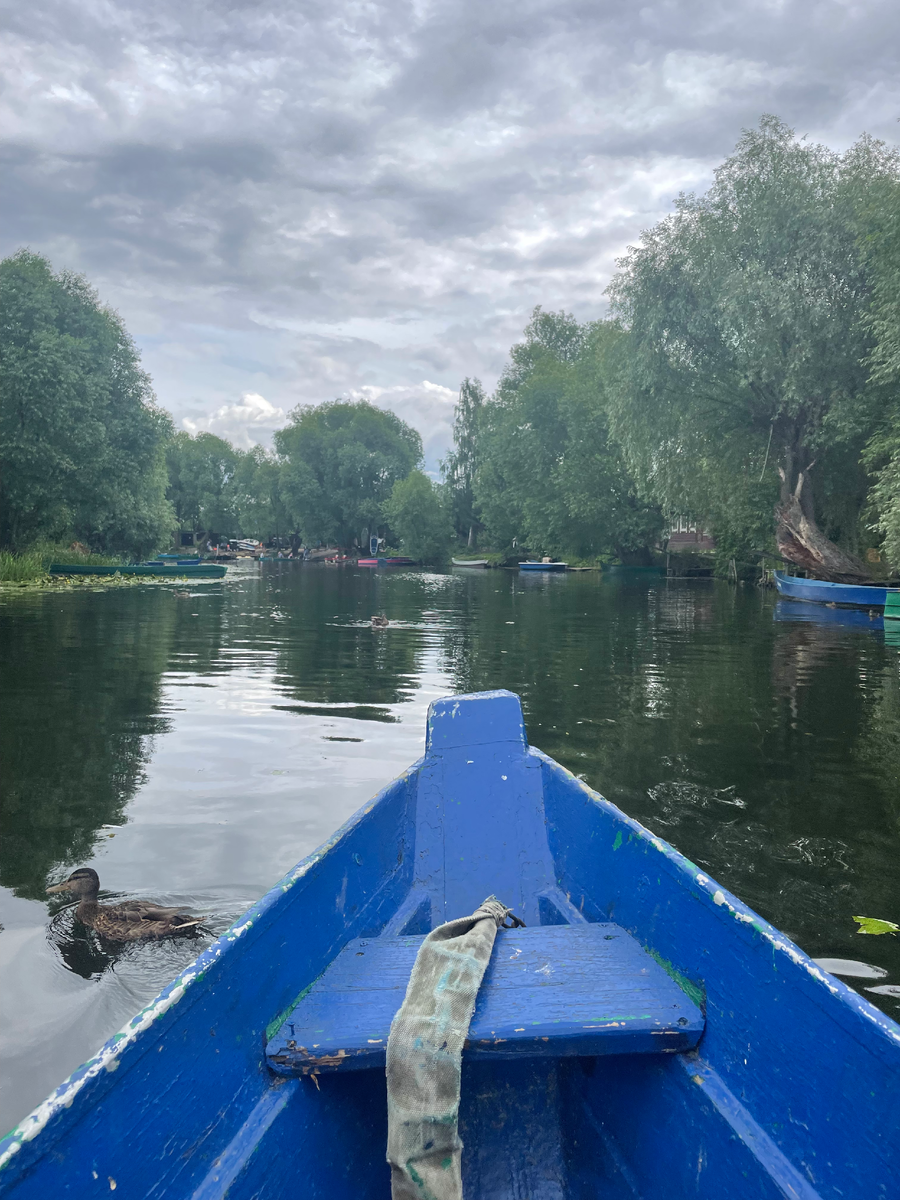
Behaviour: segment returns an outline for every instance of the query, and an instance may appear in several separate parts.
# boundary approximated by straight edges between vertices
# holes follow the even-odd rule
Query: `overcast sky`
[[[864,131],[896,143],[900,129],[900,4],[895,0],[838,3],[828,0],[629,3],[625,0],[441,0],[437,3],[157,0],[11,0],[4,41],[2,253],[27,245],[84,274],[122,315],[140,347],[160,400],[184,428],[213,430],[241,444],[267,443],[292,406],[350,395],[391,408],[422,432],[430,468],[447,447],[453,401],[462,377],[476,374],[491,388],[534,305],[599,317],[615,258],[666,212],[678,191],[703,189],[744,128],[771,111],[811,138],[842,149]]]

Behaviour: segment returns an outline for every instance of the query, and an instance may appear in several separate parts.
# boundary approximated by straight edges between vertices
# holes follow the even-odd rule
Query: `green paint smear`
[[[613,850],[618,850],[623,843],[623,838],[621,830],[619,830],[616,835],[613,845]]]
[[[687,995],[697,1007],[702,1009],[705,1004],[705,993],[701,986],[694,983],[675,968],[673,964],[651,948],[647,948],[648,953],[679,986]]]
[[[305,987],[290,1003],[284,1011],[274,1019],[266,1028],[265,1032],[266,1042],[271,1041],[277,1034],[294,1009],[311,990],[317,980],[313,980],[310,984]]]

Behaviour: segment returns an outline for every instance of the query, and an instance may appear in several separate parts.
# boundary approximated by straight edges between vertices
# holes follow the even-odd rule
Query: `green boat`
[[[204,563],[196,565],[177,565],[165,563],[110,566],[99,566],[83,564],[61,564],[55,563],[48,566],[49,573],[53,575],[89,575],[93,576],[134,575],[152,577],[179,578],[223,578],[226,574],[227,568],[221,565]]]

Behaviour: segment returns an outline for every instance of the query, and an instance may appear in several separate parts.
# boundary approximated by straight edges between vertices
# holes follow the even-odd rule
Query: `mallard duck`
[[[201,924],[201,920],[192,918],[180,908],[162,907],[147,901],[126,901],[112,905],[99,905],[98,898],[100,884],[97,872],[90,868],[81,868],[74,871],[67,880],[46,889],[48,893],[70,892],[81,898],[75,913],[78,920],[110,940],[129,941],[145,938],[159,938],[191,931]]]
[[[371,621],[373,629],[381,629],[386,628],[389,624],[389,619],[384,615],[379,615],[377,614],[372,616]]]

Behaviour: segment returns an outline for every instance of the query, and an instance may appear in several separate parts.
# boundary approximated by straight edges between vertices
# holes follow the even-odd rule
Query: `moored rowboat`
[[[488,559],[464,559],[452,558],[451,562],[453,566],[475,568],[486,568],[489,564]]]
[[[526,741],[518,697],[506,691],[437,700],[429,709],[426,754],[289,874],[0,1144],[3,1194],[17,1200],[108,1195],[229,1200],[323,1196],[367,1200],[388,1196],[384,1043],[422,935],[446,919],[470,913],[493,891],[528,923],[526,930],[500,930],[476,1006],[463,1063],[460,1120],[465,1195],[480,1200],[610,1198],[742,1200],[893,1196],[900,1171],[900,1027],[813,962],[785,937],[691,863]]]
[[[845,605],[851,607],[883,610],[883,616],[900,618],[900,589],[863,585],[850,585],[790,576],[775,570],[774,575],[776,587],[780,595],[790,599],[827,604]]]
[[[50,574],[59,575],[75,575],[112,576],[116,574],[134,576],[185,578],[220,578],[226,575],[227,567],[211,563],[177,564],[161,563],[150,563],[113,566],[98,566],[83,564],[51,564],[48,569]]]

